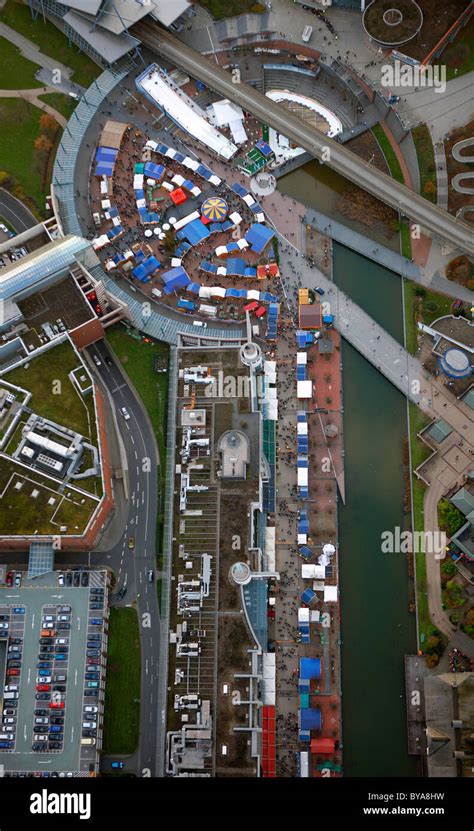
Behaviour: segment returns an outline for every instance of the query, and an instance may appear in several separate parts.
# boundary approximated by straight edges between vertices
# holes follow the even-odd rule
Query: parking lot
[[[0,657],[0,667],[6,661],[1,678],[4,682],[0,747],[0,761],[7,771],[36,771],[93,772],[97,763],[97,752],[100,748],[106,642],[107,592],[105,572],[71,572],[60,575],[56,572],[32,580],[22,579],[21,586],[5,586],[0,589],[0,623],[8,624],[0,629],[1,643],[6,655]]]

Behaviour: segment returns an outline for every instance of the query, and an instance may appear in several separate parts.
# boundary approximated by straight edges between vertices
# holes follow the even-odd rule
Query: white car
[[[34,734],[34,738],[33,736],[35,742],[44,742],[48,740],[48,736],[45,734]]]
[[[121,407],[121,410],[120,410],[125,420],[129,420],[130,419],[130,415],[125,407]]]
[[[47,629],[53,629],[54,627],[54,626],[53,622],[44,622],[43,621],[42,628]]]
[[[12,717],[8,717],[3,719],[3,723],[6,724],[15,724],[16,719]]]
[[[51,676],[38,676],[36,679],[36,684],[47,684],[51,683]]]
[[[1,727],[6,732],[14,732],[15,728],[13,725],[9,724]]]
[[[102,363],[97,354],[94,353],[92,357],[93,357],[94,363],[95,361],[96,366],[101,366],[101,362]]]
[[[55,643],[58,645],[67,645],[69,641],[69,638],[56,638]]]
[[[94,729],[97,727],[97,723],[94,721],[83,721],[82,726],[84,728]]]
[[[44,623],[45,622],[50,622],[54,621],[54,617],[51,615],[44,615],[42,619]]]
[[[97,713],[98,711],[98,707],[96,706],[85,706],[84,708],[84,712],[87,713]]]
[[[0,622],[0,629],[4,630],[9,628],[9,623],[7,622]]]
[[[35,724],[47,725],[49,723],[49,719],[46,717],[35,717]]]
[[[58,576],[58,582],[59,586],[64,586],[65,584],[65,576],[63,573],[59,573]]]
[[[70,621],[70,615],[66,614],[63,614],[58,616],[58,621]]]

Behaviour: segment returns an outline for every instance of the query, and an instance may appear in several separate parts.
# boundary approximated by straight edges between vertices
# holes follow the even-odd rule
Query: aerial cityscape
[[[98,824],[100,794],[124,793],[113,817],[146,816],[131,806],[153,778],[159,800],[173,778],[173,800],[197,779],[214,794],[235,779],[258,800],[260,778],[322,800],[319,819],[352,817],[344,798],[348,781],[359,781],[361,819],[383,824],[388,813],[445,823],[462,818],[474,765],[474,2],[464,0],[0,0],[0,596],[0,786],[2,805],[14,780],[24,779],[26,815],[73,814]]]

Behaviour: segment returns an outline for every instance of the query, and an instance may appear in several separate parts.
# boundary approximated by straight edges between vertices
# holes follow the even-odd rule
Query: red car
[[[6,585],[8,586],[12,586],[15,573],[13,571],[9,571],[6,576]]]
[[[99,658],[88,658],[87,661],[87,665],[95,665],[100,664],[101,659]]]
[[[11,669],[8,669],[6,673],[7,676],[16,676],[20,675],[20,670],[15,668]]]
[[[51,701],[50,706],[51,709],[64,709],[64,701]]]
[[[36,687],[36,691],[39,692],[49,692],[51,688],[50,684],[37,684]]]

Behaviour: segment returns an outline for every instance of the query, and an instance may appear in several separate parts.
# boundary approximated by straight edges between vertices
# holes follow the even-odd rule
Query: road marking
[[[81,621],[80,617],[77,617],[78,627],[78,631],[80,631],[81,627],[80,625]]]
[[[75,685],[77,685],[78,675],[78,671],[76,667],[75,674]]]
[[[74,735],[74,725],[72,725],[71,732],[71,743],[73,743]]]
[[[34,628],[35,617],[35,613],[33,613],[32,618],[32,620],[31,627]]]
[[[28,676],[27,683],[30,684],[31,676],[30,678],[31,674],[31,668],[29,668],[28,671]]]
[[[148,659],[146,659],[145,666],[145,672],[147,676],[148,674]]]
[[[133,435],[131,435],[131,442],[134,446],[135,443]]]

